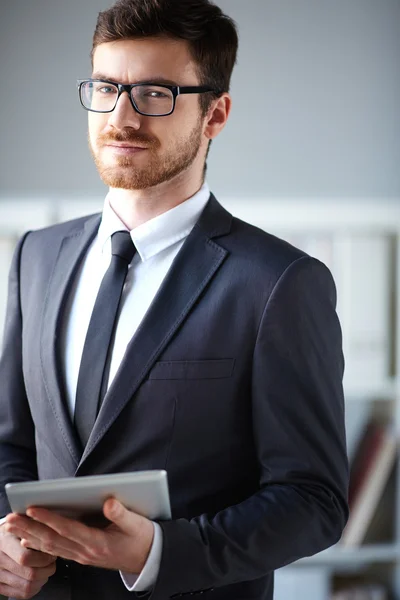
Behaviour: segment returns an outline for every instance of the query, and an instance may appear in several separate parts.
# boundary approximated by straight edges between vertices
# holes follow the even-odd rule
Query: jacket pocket
[[[229,378],[232,374],[235,360],[231,359],[176,361],[163,361],[157,362],[149,374],[149,379],[155,380],[178,379],[210,379]]]

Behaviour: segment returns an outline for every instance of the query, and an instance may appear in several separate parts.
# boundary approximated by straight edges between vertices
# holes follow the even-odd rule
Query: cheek
[[[186,115],[179,116],[174,113],[173,115],[159,119],[163,119],[162,123],[158,124],[157,128],[153,128],[154,135],[159,139],[162,146],[167,149],[172,150],[181,142],[189,138],[197,124],[194,120]]]
[[[90,142],[93,148],[97,146],[96,140],[99,134],[103,131],[107,124],[107,119],[103,116],[93,113],[89,113],[88,118],[88,133]]]

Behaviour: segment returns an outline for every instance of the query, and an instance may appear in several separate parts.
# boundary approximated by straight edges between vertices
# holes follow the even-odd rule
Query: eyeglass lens
[[[173,94],[169,89],[162,86],[148,85],[139,85],[132,88],[131,94],[133,100],[140,112],[150,115],[156,116],[169,114],[172,110],[174,101]],[[81,96],[82,102],[87,109],[100,112],[108,112],[115,108],[118,96],[118,87],[106,82],[88,82],[82,83],[81,90]]]

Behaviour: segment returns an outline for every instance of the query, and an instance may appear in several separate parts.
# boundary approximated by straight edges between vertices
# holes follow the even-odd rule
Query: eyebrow
[[[151,77],[146,79],[135,81],[135,84],[153,83],[162,85],[163,84],[177,86],[179,84],[175,81],[167,79],[168,78],[157,76],[159,77]],[[113,77],[110,77],[103,73],[97,71],[92,74],[92,79],[98,79],[102,80],[111,81],[118,83]]]

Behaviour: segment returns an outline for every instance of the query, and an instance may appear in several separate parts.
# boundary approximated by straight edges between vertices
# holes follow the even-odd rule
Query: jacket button
[[[70,575],[69,570],[70,572],[70,563],[64,560],[62,562],[62,569],[63,575],[62,575],[64,580],[68,580]]]

